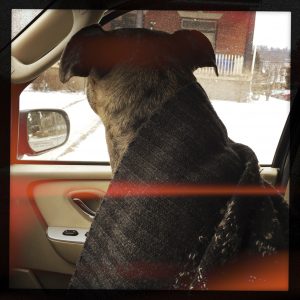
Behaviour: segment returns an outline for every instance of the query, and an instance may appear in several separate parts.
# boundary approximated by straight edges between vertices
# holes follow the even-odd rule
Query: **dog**
[[[73,76],[87,77],[87,97],[91,107],[100,117],[104,125],[113,174],[113,179],[93,222],[83,251],[70,284],[70,288],[165,289],[180,289],[193,288],[196,282],[201,289],[206,289],[207,277],[214,268],[228,262],[234,257],[244,252],[265,255],[287,247],[288,233],[287,218],[288,210],[280,197],[258,197],[232,194],[212,197],[188,195],[136,194],[138,190],[130,184],[139,184],[143,191],[150,191],[153,184],[182,184],[244,186],[252,185],[263,188],[267,186],[260,176],[258,162],[254,152],[248,147],[230,140],[224,125],[215,112],[203,88],[198,83],[192,71],[200,67],[213,67],[218,76],[214,50],[208,39],[200,31],[180,30],[172,34],[144,29],[120,29],[106,32],[98,25],[93,25],[81,30],[71,38],[62,55],[60,66],[60,80],[65,83]],[[122,186],[122,202],[118,197],[119,183],[125,183],[130,185]]]
[[[135,139],[137,132],[142,124],[147,121],[154,111],[158,109],[180,89],[190,83],[196,81],[192,71],[200,67],[213,67],[218,75],[214,51],[210,42],[206,36],[199,31],[191,30],[181,30],[172,34],[144,29],[121,29],[110,31],[103,31],[99,25],[92,25],[81,30],[73,36],[62,54],[59,73],[60,79],[64,84],[73,76],[87,77],[87,97],[91,107],[101,119],[105,127],[106,137],[112,170],[114,174],[119,163],[131,142]]]

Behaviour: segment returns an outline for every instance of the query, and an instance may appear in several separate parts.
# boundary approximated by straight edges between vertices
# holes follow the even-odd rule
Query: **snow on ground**
[[[241,103],[239,102],[229,101],[213,100],[212,103],[217,113],[227,128],[228,134],[233,141],[245,144],[252,148],[256,154],[260,163],[264,164],[268,164],[272,163],[273,157],[290,109],[290,102],[270,97],[268,102],[265,100],[265,96],[261,96],[259,100]]]
[[[29,89],[25,89],[22,93],[20,97],[20,110],[31,109],[48,108],[63,109],[68,107],[72,103],[82,100],[86,99],[85,93],[79,93],[57,92],[54,91],[50,92],[44,92],[36,91]]]
[[[58,148],[37,156],[23,156],[22,159],[50,160],[81,161],[89,161],[108,162],[109,158],[106,144],[104,127],[98,116],[92,110],[89,105],[85,95],[81,93],[53,92],[38,92],[29,90],[25,90],[21,95],[20,106],[20,110],[39,108],[57,108],[65,110],[69,116],[71,127],[70,135],[66,144]],[[229,136],[234,141],[246,144],[254,150],[258,157],[260,163],[265,164],[271,164],[281,133],[289,112],[290,104],[288,101],[280,100],[273,98],[266,101],[263,95],[259,100],[241,103],[233,101],[212,100],[212,103],[217,113],[227,128]]]

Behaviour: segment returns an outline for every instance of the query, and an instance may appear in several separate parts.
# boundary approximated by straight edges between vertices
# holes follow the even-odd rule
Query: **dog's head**
[[[210,42],[201,32],[193,30],[181,30],[172,34],[144,29],[122,29],[111,31],[103,31],[99,25],[92,25],[81,30],[72,37],[64,51],[61,58],[60,71],[60,80],[65,83],[73,76],[87,77],[93,69],[98,75],[103,76],[108,73],[116,66],[124,65],[161,68],[179,64],[189,68],[193,71],[199,67],[214,67],[217,75],[218,73],[216,64],[214,51]]]
[[[135,137],[140,126],[148,120],[149,116],[165,102],[172,97],[177,90],[195,80],[192,71],[199,67],[214,67],[217,73],[214,51],[208,39],[201,32],[182,30],[172,34],[144,29],[120,29],[112,31],[103,31],[99,25],[93,25],[81,30],[73,36],[64,51],[60,62],[60,78],[62,82],[66,82],[73,76],[88,77],[86,92],[90,106],[100,117],[105,127],[107,143],[113,171],[114,171],[130,143]]]

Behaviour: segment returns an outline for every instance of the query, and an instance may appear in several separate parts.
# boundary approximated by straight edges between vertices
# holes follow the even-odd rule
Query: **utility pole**
[[[251,72],[251,57],[253,46],[253,42],[255,25],[256,13],[254,12],[248,12],[249,16],[248,19],[248,23],[246,45],[244,55],[244,66],[243,68],[245,73]]]
[[[137,10],[136,21],[136,28],[143,28],[143,10]]]
[[[255,63],[257,50],[257,46],[255,43],[254,47],[254,51],[252,61],[251,70],[251,74],[253,77]]]

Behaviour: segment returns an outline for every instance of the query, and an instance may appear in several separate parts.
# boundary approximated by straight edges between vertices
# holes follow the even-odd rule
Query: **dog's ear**
[[[60,62],[59,75],[61,82],[65,83],[73,76],[87,77],[95,63],[97,61],[101,58],[101,49],[97,46],[97,42],[106,34],[99,25],[92,25],[79,31],[71,38],[63,52]]]
[[[199,31],[193,30],[180,30],[173,33],[173,38],[176,44],[174,48],[178,56],[182,60],[187,64],[194,70],[200,67],[214,67],[215,72],[218,77],[218,71],[216,63],[215,54],[212,46],[208,38],[203,34]]]

